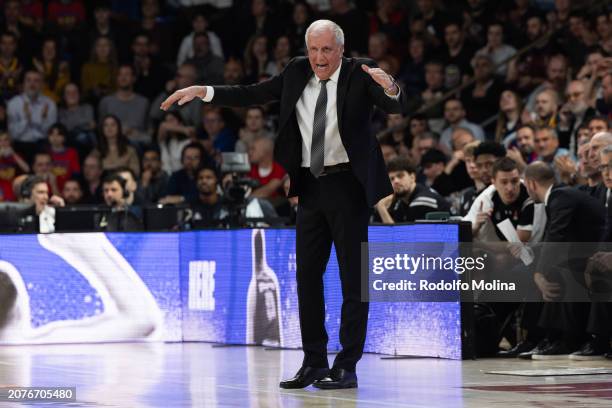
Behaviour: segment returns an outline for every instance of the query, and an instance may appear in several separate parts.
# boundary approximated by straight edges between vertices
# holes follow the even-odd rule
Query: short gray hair
[[[334,34],[336,41],[338,45],[344,45],[344,34],[342,29],[339,25],[332,21],[324,19],[313,21],[307,29],[305,35],[305,43],[308,48],[308,37],[311,32],[318,32],[326,30],[330,30]]]

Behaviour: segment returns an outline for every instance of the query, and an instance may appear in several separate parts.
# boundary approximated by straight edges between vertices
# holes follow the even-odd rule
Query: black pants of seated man
[[[365,342],[369,304],[361,301],[360,264],[361,243],[367,241],[369,211],[363,188],[350,170],[321,176],[315,179],[308,170],[303,168],[301,174],[302,189],[300,193],[296,224],[296,244],[297,278],[300,324],[304,357],[303,366],[328,368],[327,347],[328,337],[325,327],[325,314],[323,276],[328,262],[333,242],[337,254],[343,298],[339,336],[342,349],[335,359],[334,367],[355,371],[356,365],[362,355]]]

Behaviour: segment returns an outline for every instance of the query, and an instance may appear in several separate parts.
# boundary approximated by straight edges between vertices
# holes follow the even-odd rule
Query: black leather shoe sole
[[[314,383],[313,386],[320,389],[330,390],[335,389],[343,389],[358,388],[358,383],[356,382],[350,382],[344,383],[331,381],[329,382],[323,382],[319,381]]]

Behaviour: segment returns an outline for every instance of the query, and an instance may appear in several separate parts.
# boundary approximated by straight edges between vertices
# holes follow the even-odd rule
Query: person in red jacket
[[[52,172],[56,177],[58,190],[62,192],[65,181],[75,176],[80,173],[80,164],[77,151],[71,147],[66,147],[65,142],[66,142],[67,130],[63,125],[58,123],[52,126],[47,133],[47,137],[49,145],[48,153],[50,154],[52,161]]]

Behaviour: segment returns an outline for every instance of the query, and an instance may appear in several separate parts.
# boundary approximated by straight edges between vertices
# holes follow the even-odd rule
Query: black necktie
[[[320,81],[321,88],[317,100],[315,108],[311,146],[311,155],[310,170],[314,177],[318,177],[323,172],[324,166],[325,138],[326,116],[327,95],[326,84],[330,79]]]

